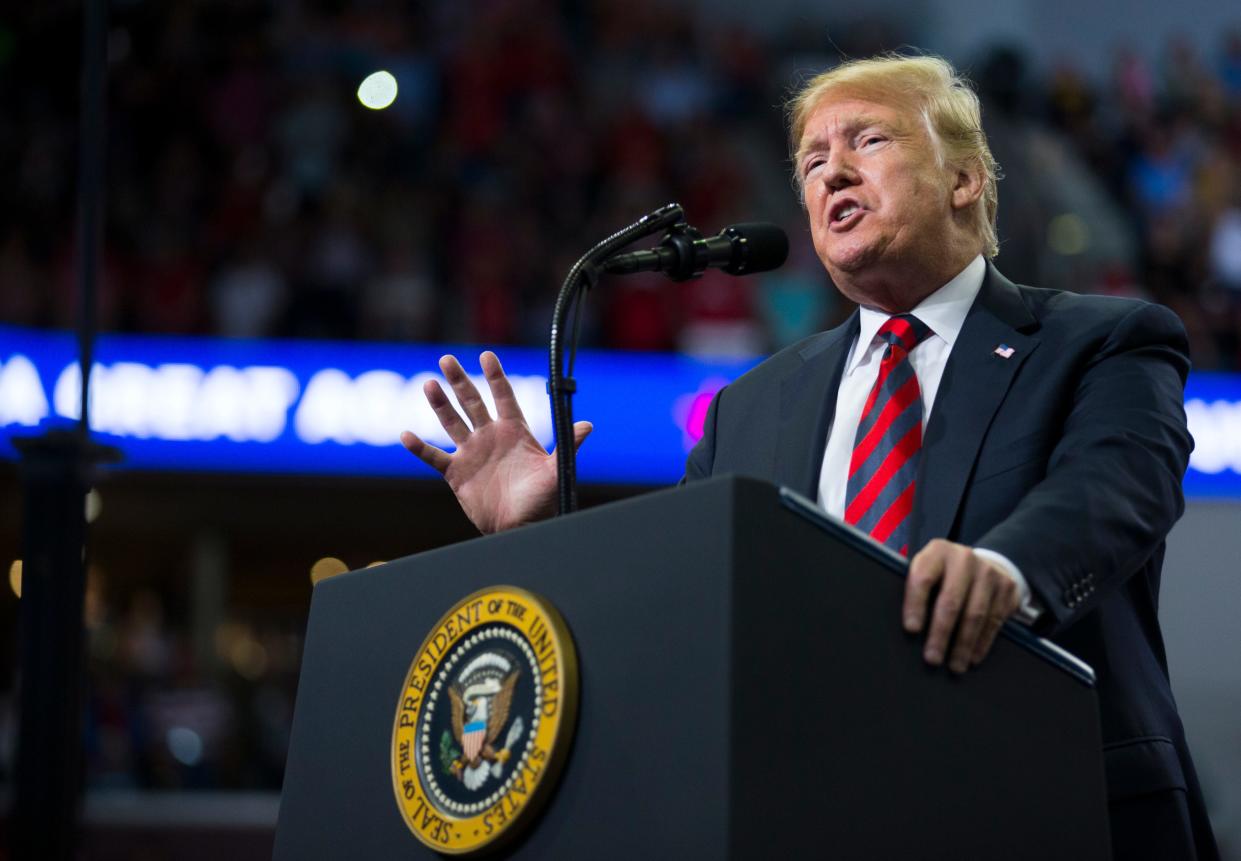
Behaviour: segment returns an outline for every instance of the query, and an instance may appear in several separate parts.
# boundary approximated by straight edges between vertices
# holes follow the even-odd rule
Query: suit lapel
[[[775,479],[778,484],[789,487],[812,499],[816,498],[828,430],[833,420],[838,390],[846,357],[859,329],[859,316],[856,311],[845,323],[815,339],[798,352],[804,363],[782,382],[780,396],[780,412],[777,430],[775,465]]]
[[[1039,325],[1024,303],[1017,288],[988,263],[987,275],[954,345],[942,377],[924,439],[911,526],[911,548],[919,548],[931,538],[950,536],[969,476],[985,436],[1020,367],[1040,343],[1030,333]],[[1007,359],[994,353],[1001,344],[1014,349]]]

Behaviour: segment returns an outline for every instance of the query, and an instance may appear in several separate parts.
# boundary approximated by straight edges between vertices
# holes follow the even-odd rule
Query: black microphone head
[[[729,226],[720,233],[732,240],[733,253],[729,264],[723,269],[730,274],[740,275],[773,270],[782,265],[788,257],[788,239],[784,230],[777,225],[767,222],[751,222]]]

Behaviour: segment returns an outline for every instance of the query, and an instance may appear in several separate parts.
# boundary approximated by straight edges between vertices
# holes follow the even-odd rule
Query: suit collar
[[[987,275],[946,364],[925,436],[912,518],[911,547],[919,547],[932,537],[952,537],[956,516],[983,440],[1019,369],[1039,345],[1038,322],[1024,302],[1020,290],[988,263]]]
[[[987,274],[975,305],[980,305],[997,319],[1022,332],[1031,332],[1038,328],[1039,322],[1027,306],[1019,288],[995,268],[994,264],[987,262]]]
[[[781,387],[775,458],[775,479],[777,484],[787,486],[812,499],[816,497],[827,435],[834,416],[836,397],[846,357],[858,334],[859,316],[856,310],[842,325],[809,339],[797,352],[802,364],[783,380]]]

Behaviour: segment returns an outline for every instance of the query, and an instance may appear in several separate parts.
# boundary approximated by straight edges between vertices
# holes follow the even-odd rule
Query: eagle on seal
[[[475,789],[485,783],[489,773],[497,778],[510,756],[510,747],[522,731],[520,717],[509,732],[502,749],[495,748],[509,718],[514,693],[520,672],[507,660],[493,654],[482,656],[464,670],[456,683],[449,686],[448,691],[451,704],[451,725],[454,738],[461,747],[462,755],[453,761],[450,771],[470,789]]]

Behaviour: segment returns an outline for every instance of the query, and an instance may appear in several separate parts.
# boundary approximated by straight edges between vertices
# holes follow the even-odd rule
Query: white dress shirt
[[[849,352],[838,391],[834,419],[828,433],[819,482],[818,503],[829,515],[843,520],[845,510],[848,475],[857,429],[865,403],[876,380],[887,343],[876,337],[880,328],[892,315],[862,306],[860,310],[859,333]],[[979,254],[960,273],[917,305],[911,312],[932,331],[908,356],[917,376],[922,400],[922,427],[924,434],[948,357],[986,275],[986,260]],[[1017,582],[1021,597],[1020,619],[1032,622],[1041,612],[1032,602],[1028,584],[1017,566],[1001,554],[982,548],[973,548],[976,554],[994,563]]]

